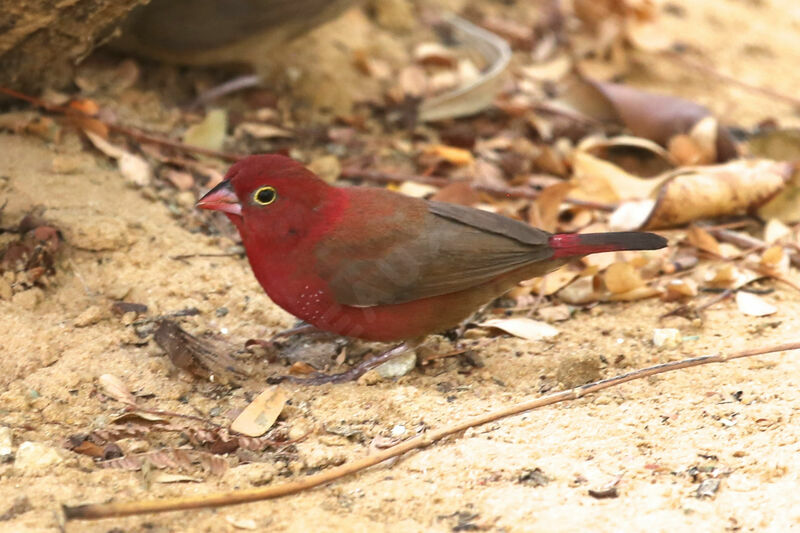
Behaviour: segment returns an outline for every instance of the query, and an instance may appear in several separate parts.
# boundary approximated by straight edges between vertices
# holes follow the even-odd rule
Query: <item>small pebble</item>
[[[417,358],[416,354],[412,349],[406,353],[400,355],[382,364],[375,368],[377,372],[382,378],[387,379],[397,378],[405,375],[412,371],[416,366]]]
[[[12,439],[12,433],[10,428],[5,426],[0,426],[0,463],[10,462],[13,458]]]
[[[402,436],[406,433],[406,428],[404,425],[398,424],[393,427],[391,431],[391,436],[395,438],[398,438]]]
[[[26,441],[18,447],[14,464],[15,468],[25,471],[42,471],[62,462],[64,460],[60,450],[48,445],[36,442]]]
[[[37,287],[35,287],[25,291],[19,292],[13,295],[12,300],[13,305],[20,307],[26,310],[34,310],[39,303],[43,300],[44,294],[42,290]]]
[[[75,327],[87,327],[96,324],[104,318],[104,311],[98,306],[91,306],[86,309],[76,318],[74,323]]]
[[[53,157],[52,162],[52,171],[58,174],[72,174],[81,171],[85,166],[85,159],[79,156],[75,155],[60,154]]]

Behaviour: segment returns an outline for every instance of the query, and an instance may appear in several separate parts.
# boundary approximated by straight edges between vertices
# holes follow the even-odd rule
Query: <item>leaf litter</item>
[[[773,290],[776,279],[797,279],[798,224],[795,134],[786,129],[732,136],[725,117],[714,117],[706,107],[682,99],[653,93],[623,84],[633,50],[663,50],[656,12],[631,7],[650,3],[617,3],[624,8],[594,9],[591,2],[575,2],[572,13],[586,25],[581,31],[558,29],[538,33],[510,18],[471,13],[470,19],[505,41],[513,55],[499,71],[498,79],[480,80],[496,68],[490,54],[466,68],[464,50],[428,40],[408,48],[407,64],[400,69],[366,52],[364,76],[403,81],[364,108],[317,125],[317,135],[305,135],[286,105],[254,106],[228,115],[224,126],[215,110],[182,115],[166,129],[171,137],[210,150],[230,149],[233,153],[286,149],[291,138],[291,154],[309,163],[316,161],[331,182],[366,183],[374,180],[345,171],[354,168],[394,174],[399,192],[478,206],[534,223],[552,231],[643,227],[665,229],[671,248],[657,254],[614,254],[567,267],[533,283],[522,283],[503,304],[524,315],[538,296],[558,320],[569,321],[573,312],[587,310],[597,303],[655,297],[675,306],[701,308],[709,301],[734,297],[736,308],[746,316],[757,317],[780,313],[780,301],[751,291],[755,280]],[[103,127],[107,109],[85,100],[70,105],[88,116],[73,122],[101,152],[113,159],[128,182],[170,205],[176,217],[193,231],[224,237],[224,225],[176,200],[181,192],[194,194],[218,181],[224,161],[165,144],[146,142]],[[247,376],[225,377],[241,363],[230,355],[238,351],[209,338],[190,335],[175,323],[161,322],[163,330],[156,340],[175,364],[199,380],[212,379],[230,387]],[[256,449],[267,441],[234,437],[212,426],[183,428],[193,447]],[[115,420],[113,433],[143,436],[156,431],[174,432],[165,420],[146,420],[144,414]],[[61,126],[42,116],[15,120],[14,130],[53,139]],[[137,400],[123,385],[105,376],[100,381],[105,395],[129,404]],[[171,451],[164,457],[133,459],[130,465],[185,468],[187,458],[170,457]],[[432,106],[438,96],[476,81],[477,92]],[[469,131],[466,141],[446,134],[453,123],[437,122],[442,117],[464,116],[454,123]],[[523,323],[522,338],[531,337],[528,321],[518,316],[499,320],[507,325]],[[572,39],[577,55],[568,57],[561,48],[561,38]],[[730,221],[753,220],[741,230],[717,229]],[[403,129],[403,104],[409,105],[412,128]],[[31,286],[15,271],[14,291]],[[105,453],[103,445],[94,443],[85,449]],[[422,188],[413,176],[430,178]],[[592,72],[613,73],[611,77],[589,76]],[[612,213],[596,207],[601,204],[617,209]],[[579,106],[570,83],[584,101]],[[417,118],[431,124],[413,126]]]

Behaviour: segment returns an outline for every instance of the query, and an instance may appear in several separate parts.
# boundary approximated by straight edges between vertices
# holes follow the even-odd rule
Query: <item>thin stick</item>
[[[340,177],[347,179],[359,179],[382,183],[398,183],[408,181],[442,188],[455,182],[443,177],[387,172],[353,168],[344,168]],[[474,190],[498,197],[514,198],[537,199],[541,193],[533,189],[522,187],[499,187],[469,183]],[[614,205],[577,199],[565,198],[564,203],[610,212],[616,209]]]
[[[684,66],[698,71],[704,74],[718,79],[739,87],[745,90],[756,93],[769,98],[779,100],[796,107],[800,107],[800,99],[792,96],[781,93],[767,87],[759,86],[744,82],[730,75],[722,73],[698,61],[692,60],[685,56],[672,51],[665,51],[661,55]]]
[[[449,426],[413,438],[380,452],[345,465],[312,475],[300,480],[272,486],[195,496],[146,501],[68,506],[62,508],[67,519],[94,519],[126,516],[151,513],[223,506],[272,499],[293,494],[337,480],[413,450],[423,448],[446,437],[471,428],[541,407],[575,399],[631,381],[671,371],[713,363],[723,363],[730,360],[783,351],[800,350],[800,341],[742,351],[727,355],[707,355],[656,365],[500,409],[490,413],[470,418]]]

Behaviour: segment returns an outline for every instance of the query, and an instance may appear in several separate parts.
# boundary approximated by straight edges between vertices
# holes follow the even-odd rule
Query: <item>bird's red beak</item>
[[[197,202],[196,207],[204,209],[221,211],[233,215],[241,216],[241,206],[231,186],[230,181],[226,180],[221,182],[209,191]]]

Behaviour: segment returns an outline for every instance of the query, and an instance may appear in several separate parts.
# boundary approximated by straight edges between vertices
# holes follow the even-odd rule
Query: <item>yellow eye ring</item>
[[[262,205],[268,205],[274,202],[277,198],[277,193],[274,187],[269,186],[265,186],[258,189],[253,195],[253,199],[257,204]]]

